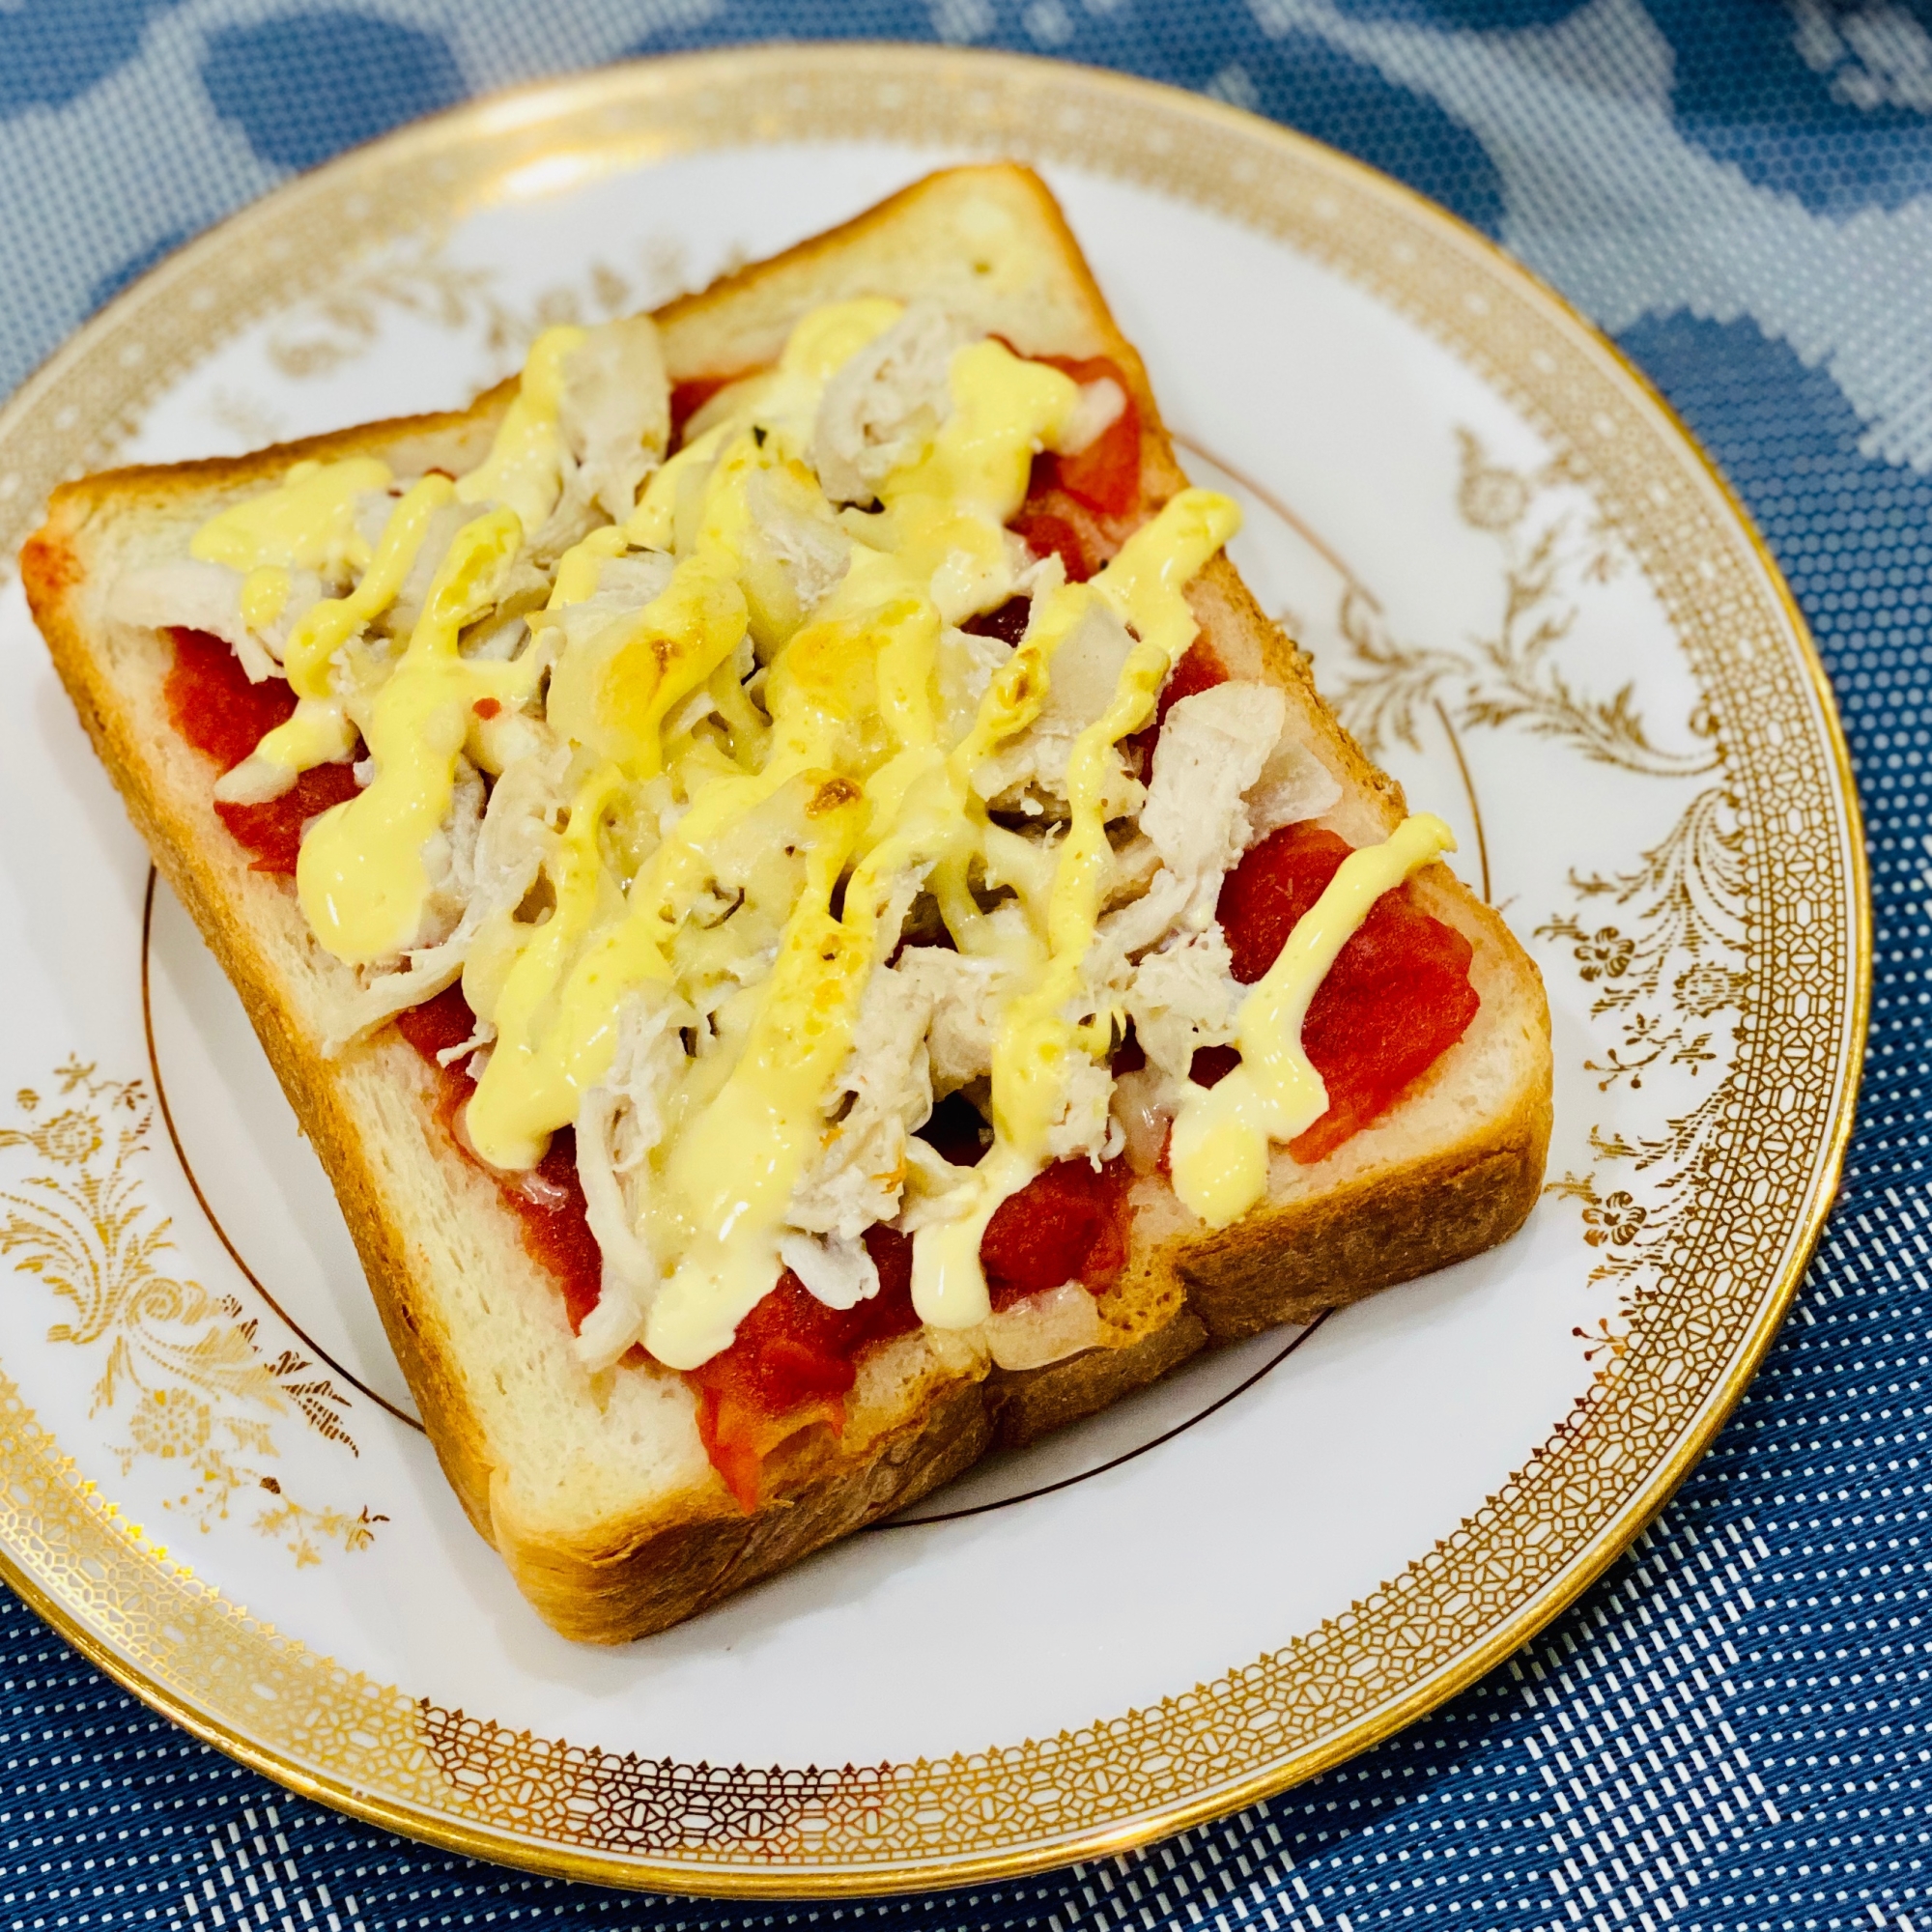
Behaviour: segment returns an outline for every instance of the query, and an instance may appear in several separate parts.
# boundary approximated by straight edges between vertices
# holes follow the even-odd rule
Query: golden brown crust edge
[[[777,1471],[769,1498],[756,1512],[696,1510],[622,1541],[591,1547],[525,1531],[499,1516],[493,1540],[526,1596],[554,1630],[577,1640],[613,1644],[659,1633],[861,1527],[912,1503],[974,1464],[992,1444],[992,1431],[978,1384],[952,1380],[905,1421],[877,1437],[863,1456],[825,1456],[822,1438],[803,1445],[804,1469]]]
[[[1128,1349],[1094,1351],[1040,1371],[940,1382],[923,1411],[878,1438],[862,1458],[811,1456],[777,1482],[771,1503],[746,1518],[723,1494],[583,1547],[525,1530],[493,1505],[488,1450],[435,1313],[416,1293],[407,1236],[383,1213],[380,1189],[335,1089],[335,1074],[291,1034],[270,980],[231,909],[237,869],[146,781],[139,735],[73,610],[89,515],[107,496],[263,481],[301,455],[340,455],[476,426],[503,406],[504,384],[465,412],[365,426],[244,458],[108,473],[57,491],[45,526],[21,553],[28,597],[69,696],[156,859],[237,987],[286,1093],[333,1181],[393,1345],[445,1471],[474,1525],[495,1544],[539,1613],[568,1636],[612,1643],[664,1629],[750,1581],[914,1499],[969,1465],[995,1440],[1018,1443],[1098,1408],[1165,1373],[1208,1339],[1224,1341],[1329,1308],[1479,1253],[1516,1232],[1537,1196],[1548,1132],[1548,1060],[1540,1091],[1530,1079],[1517,1104],[1463,1144],[1309,1202],[1269,1208],[1228,1234],[1175,1236],[1155,1261],[1185,1293],[1186,1307]],[[1391,824],[1402,809],[1400,790],[1363,755],[1315,694],[1306,661],[1261,613],[1231,565],[1217,558],[1199,590],[1204,619],[1246,633],[1274,677],[1307,695],[1341,746],[1351,776],[1376,795]],[[1182,485],[1138,355],[1114,327],[1074,241],[1044,186],[1027,175],[1028,189],[1042,205],[1141,400],[1156,497]],[[670,308],[673,315],[735,293],[777,265],[819,254],[920,194],[918,185],[852,223]],[[1496,916],[1456,885],[1460,924],[1477,923],[1516,958],[1542,1012],[1541,981]]]
[[[1093,339],[1093,351],[1122,357],[1145,411],[1152,404],[1146,372],[1136,350],[1119,331],[1104,298],[1054,195],[1033,169],[1008,161],[963,165],[925,176],[847,220],[774,255],[722,275],[702,290],[674,298],[656,310],[668,372],[674,382],[687,377],[720,375],[749,365],[724,358],[724,370],[703,354],[694,359],[686,345],[695,335],[708,346],[715,341],[717,320],[725,311],[742,305],[753,309],[751,327],[737,330],[740,341],[761,333],[763,355],[776,355],[783,332],[764,327],[774,311],[756,299],[769,293],[777,298],[776,312],[784,313],[786,292],[807,285],[818,265],[863,245],[923,203],[971,187],[1023,207],[1051,232]],[[1051,345],[1019,340],[1016,349],[1056,353]]]

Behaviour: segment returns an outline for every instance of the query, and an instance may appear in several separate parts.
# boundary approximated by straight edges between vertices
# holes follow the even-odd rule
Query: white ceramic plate
[[[741,51],[615,71],[461,110],[302,179],[172,259],[86,327],[0,417],[0,517],[17,545],[54,480],[108,461],[213,454],[384,414],[456,404],[510,367],[542,322],[637,307],[829,225],[946,158],[995,152],[1036,159],[1058,191],[1198,477],[1232,489],[1249,512],[1236,558],[1365,744],[1459,830],[1463,877],[1501,907],[1548,979],[1558,1069],[1549,1192],[1503,1250],[1288,1334],[1191,1364],[1163,1387],[956,1487],[663,1636],[615,1652],[573,1647],[542,1628],[461,1514],[415,1425],[335,1208],[228,986],[147,862],[54,679],[12,581],[1,601],[0,992],[0,1243],[20,1272],[0,1306],[0,1560],[18,1588],[103,1667],[194,1729],[293,1786],[418,1836],[558,1872],[666,1888],[801,1893],[934,1885],[1121,1848],[1282,1786],[1388,1733],[1519,1644],[1620,1549],[1709,1439],[1774,1331],[1831,1198],[1860,1063],[1867,951],[1860,837],[1841,742],[1804,630],[1755,535],[1683,432],[1617,354],[1492,246],[1406,191],[1304,140],[1196,99],[1060,66],[921,49]]]

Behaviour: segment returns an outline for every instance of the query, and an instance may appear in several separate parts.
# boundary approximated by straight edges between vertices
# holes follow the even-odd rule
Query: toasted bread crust
[[[1021,1448],[1060,1428],[1087,1417],[1157,1380],[1208,1344],[1208,1329],[1184,1304],[1167,1321],[1121,1349],[1096,1349],[1037,1369],[1017,1371],[993,1370],[982,1389],[996,1447]]]
[[[592,1642],[612,1642],[612,1632],[645,1634],[663,1630],[863,1526],[916,1501],[969,1467],[991,1446],[991,1431],[978,1386],[957,1381],[942,1389],[926,1406],[870,1444],[863,1456],[843,1456],[801,1478],[781,1472],[771,1488],[785,1500],[751,1513],[695,1512],[682,1521],[646,1528],[626,1543],[607,1536],[580,1546],[499,1521],[494,1540],[526,1595],[561,1634]]]
[[[501,1278],[500,1305],[539,1327],[560,1323],[560,1297],[521,1252],[519,1227],[487,1177],[461,1156],[433,1118],[434,1080],[393,1032],[327,1060],[303,994],[334,969],[310,939],[286,884],[254,873],[214,814],[208,767],[169,731],[156,729],[170,653],[163,639],[110,627],[101,605],[128,531],[157,521],[189,527],[220,501],[275,477],[298,457],[380,453],[399,471],[477,461],[509,395],[505,384],[464,412],[370,425],[234,460],[116,471],[61,487],[21,557],[27,594],[65,688],[156,860],[236,986],[297,1115],[333,1182],[390,1339],[449,1482],[538,1611],[567,1636],[614,1643],[660,1630],[951,1479],[994,1443],[1021,1444],[1152,1380],[1202,1347],[1300,1320],[1483,1251],[1517,1231],[1539,1192],[1549,1128],[1548,1023],[1540,979],[1500,920],[1438,867],[1419,882],[1430,909],[1471,938],[1485,1005],[1473,1029],[1388,1117],[1321,1166],[1293,1172],[1279,1153],[1270,1202],[1234,1229],[1208,1233],[1174,1204],[1136,1221],[1134,1278],[1147,1286],[1146,1320],[1120,1329],[1119,1345],[1026,1373],[954,1371],[927,1359],[896,1397],[856,1417],[843,1445],[817,1430],[781,1451],[760,1510],[746,1516],[710,1470],[586,1520],[521,1492],[468,1336],[453,1332],[447,1287],[454,1262],[425,1237],[447,1215]],[[769,361],[799,311],[835,294],[890,292],[906,238],[954,218],[962,192],[990,196],[1046,238],[1053,298],[1028,322],[1002,328],[1023,351],[1113,356],[1136,392],[1145,428],[1144,475],[1156,501],[1184,486],[1138,355],[1118,332],[1051,195],[1028,170],[1001,165],[931,177],[839,228],[669,306],[658,318],[672,378]],[[1316,694],[1306,658],[1261,613],[1231,565],[1217,557],[1189,593],[1206,633],[1235,674],[1274,680],[1350,789],[1335,823],[1357,842],[1383,836],[1403,814],[1401,789],[1367,759]],[[1468,1129],[1404,1151],[1400,1128],[1482,1052],[1506,1057],[1510,1087]],[[380,1146],[370,1123],[404,1121]]]
[[[1496,1246],[1522,1226],[1540,1189],[1549,1128],[1548,1105],[1526,1096],[1523,1104],[1490,1136],[1426,1158],[1395,1174],[1356,1180],[1301,1207],[1263,1210],[1233,1231],[1193,1240],[1177,1263],[1188,1284],[1188,1306],[1215,1344],[1231,1342],[1285,1322],[1299,1323]]]

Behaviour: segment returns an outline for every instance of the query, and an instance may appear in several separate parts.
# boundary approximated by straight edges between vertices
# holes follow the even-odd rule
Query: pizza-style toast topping
[[[1247,995],[1235,1020],[1240,1063],[1209,1090],[1190,1082],[1177,1115],[1170,1159],[1175,1191],[1210,1227],[1224,1227],[1250,1209],[1266,1191],[1269,1143],[1293,1141],[1329,1109],[1325,1085],[1305,1051],[1301,1033],[1310,1003],[1339,953],[1380,897],[1455,844],[1443,821],[1423,813],[1408,817],[1387,841],[1349,853],[1313,907],[1298,920],[1276,959]]]
[[[1182,1201],[1220,1226],[1261,1198],[1269,1145],[1374,1109],[1309,1065],[1300,1026],[1333,958],[1387,892],[1449,842],[1427,817],[1344,861],[1256,977],[1215,916],[1251,851],[1333,809],[1340,782],[1293,731],[1276,687],[1233,679],[1198,635],[1187,587],[1239,527],[1236,504],[1205,489],[1148,497],[1137,386],[1114,360],[1032,357],[931,305],[865,298],[804,314],[773,366],[668,384],[648,321],[546,331],[475,468],[399,478],[373,458],[294,466],[280,485],[223,506],[178,558],[116,587],[124,621],[179,624],[172,715],[221,766],[216,808],[263,863],[293,871],[309,929],[355,981],[335,1029],[340,1046],[392,1018],[439,1066],[450,1132],[524,1212],[526,1241],[562,1282],[578,1353],[597,1373],[642,1350],[692,1381],[706,1449],[736,1498],[753,1508],[766,1457],[805,1427],[841,1428],[862,1355],[923,1325],[983,1359],[1032,1367],[1106,1338],[1096,1308],[1125,1266],[1132,1226],[1122,1074],[1141,1117],[1174,1120],[1173,1180]],[[1427,1044],[1414,1027],[1378,1060],[1371,1098]],[[1213,1051],[1240,1059],[1211,1090],[1190,1074]],[[1131,1026],[1146,1052],[1136,1070],[1113,1064]]]
[[[285,722],[297,706],[294,695],[279,678],[251,682],[229,642],[202,631],[171,627],[174,660],[163,688],[172,725],[224,773],[244,762],[262,737]],[[251,854],[253,870],[294,878],[305,826],[320,814],[355,794],[357,788],[350,766],[325,763],[302,773],[293,787],[258,803],[236,803],[216,798],[215,810],[230,834]]]
[[[1472,945],[1460,931],[1422,911],[1410,887],[1384,893],[1347,943],[1311,1001],[1300,1036],[1309,1060],[1321,1078],[1329,1105],[1323,1115],[1287,1146],[1297,1163],[1318,1162],[1381,1115],[1468,1030],[1480,1004],[1469,979]],[[1263,979],[1350,851],[1335,834],[1306,822],[1284,827],[1252,846],[1223,884],[1215,916],[1227,938],[1233,979],[1246,986]],[[1192,1076],[1203,1085],[1212,1084],[1197,1057]]]

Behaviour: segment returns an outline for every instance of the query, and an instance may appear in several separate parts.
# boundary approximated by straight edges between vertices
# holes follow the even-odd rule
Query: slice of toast
[[[841,1436],[810,1430],[774,1453],[758,1509],[743,1511],[706,1460],[690,1388],[673,1375],[623,1368],[592,1377],[577,1358],[555,1280],[528,1255],[497,1188],[436,1121],[437,1075],[391,1028],[329,1058],[324,1022],[347,974],[313,939],[288,882],[258,873],[213,811],[212,765],[166,724],[167,637],[109,619],[109,590],[124,571],[177,558],[210,515],[274,481],[300,456],[380,455],[399,476],[480,462],[516,386],[510,383],[459,412],[364,426],[240,459],[120,470],[61,487],[21,560],[32,608],[80,718],[157,862],[235,983],[301,1123],[333,1181],[394,1348],[455,1492],[541,1614],[565,1635],[609,1643],[655,1632],[950,1479],[997,1443],[1020,1443],[1145,1385],[1201,1348],[1330,1309],[1484,1250],[1517,1231],[1539,1191],[1549,1125],[1549,1028],[1540,977],[1499,919],[1437,864],[1411,882],[1422,907],[1468,938],[1480,1009],[1466,1032],[1388,1112],[1312,1166],[1274,1149],[1266,1203],[1231,1227],[1210,1233],[1153,1173],[1136,1180],[1127,1274],[1101,1304],[1107,1344],[1033,1370],[990,1369],[917,1330],[864,1357]],[[1028,169],[998,164],[937,173],[843,226],[668,306],[655,317],[673,384],[769,366],[802,313],[859,294],[932,302],[1031,356],[1111,357],[1133,390],[1144,429],[1142,484],[1153,505],[1184,487],[1138,355],[1118,331],[1052,196]],[[1231,675],[1278,685],[1295,732],[1342,784],[1325,825],[1356,846],[1383,840],[1405,814],[1401,789],[1363,756],[1315,692],[1306,659],[1260,611],[1226,556],[1215,557],[1188,593],[1205,637]]]

